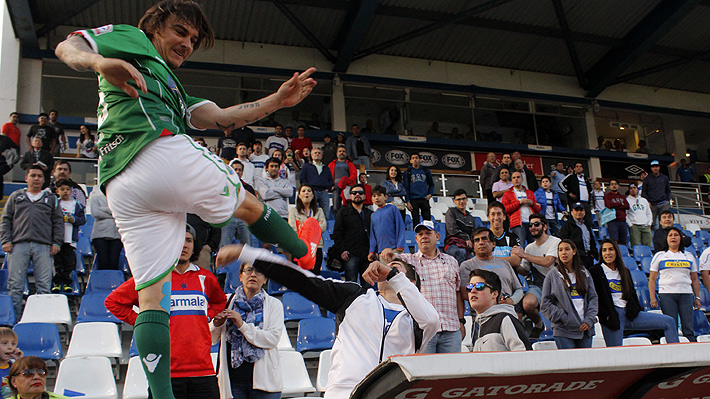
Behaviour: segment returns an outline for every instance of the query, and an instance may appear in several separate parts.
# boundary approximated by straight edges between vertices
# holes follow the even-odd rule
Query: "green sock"
[[[261,241],[269,243],[276,243],[285,251],[290,252],[295,258],[300,258],[308,253],[308,248],[304,242],[300,239],[288,223],[270,207],[264,204],[264,211],[258,220],[253,224],[248,226],[251,232]]]
[[[139,313],[134,326],[135,342],[150,388],[153,399],[174,399],[171,382],[170,367],[170,343],[169,314],[161,310],[147,310]]]

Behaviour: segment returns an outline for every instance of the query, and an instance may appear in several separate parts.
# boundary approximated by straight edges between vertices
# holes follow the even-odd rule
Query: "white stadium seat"
[[[318,392],[325,392],[327,385],[328,379],[328,375],[331,365],[331,356],[332,350],[328,349],[321,352],[319,356],[319,361],[316,380],[316,387]]]
[[[77,357],[73,358],[68,358],[61,362],[58,373],[55,385],[54,392],[58,394],[71,397],[78,396],[88,399],[117,399],[118,394],[110,360],[104,357]]]
[[[652,345],[652,343],[649,338],[641,337],[630,337],[628,338],[624,338],[623,341],[623,346],[643,346],[648,345],[648,346]]]
[[[686,343],[690,342],[688,338],[681,336],[679,336],[679,342],[682,343]],[[660,344],[667,344],[667,341],[665,336],[660,338]]]
[[[149,385],[139,356],[134,356],[129,361],[124,386],[122,399],[148,399],[148,391]]]
[[[285,397],[292,397],[296,394],[300,394],[311,393],[316,391],[311,382],[303,357],[299,352],[293,351],[279,351],[283,381],[283,386],[282,395]]]
[[[540,341],[532,344],[533,351],[534,350],[556,350],[557,348],[555,341]]]
[[[62,294],[36,294],[28,297],[26,303],[22,318],[19,323],[35,322],[44,323],[61,324],[68,327],[67,332],[73,324],[68,303],[67,296]]]

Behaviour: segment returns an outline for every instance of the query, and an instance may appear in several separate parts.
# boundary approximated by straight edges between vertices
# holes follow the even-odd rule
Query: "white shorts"
[[[153,284],[172,271],[183,248],[187,212],[195,214],[205,221],[214,225],[226,224],[243,200],[246,193],[236,173],[218,157],[185,135],[177,135],[158,138],[139,151],[123,171],[111,179],[106,186],[108,204],[116,221],[130,267],[138,290]]]

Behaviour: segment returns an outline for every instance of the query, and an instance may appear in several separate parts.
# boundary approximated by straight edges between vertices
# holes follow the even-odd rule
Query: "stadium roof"
[[[315,48],[332,63],[334,72],[346,72],[353,61],[377,54],[460,63],[571,76],[575,76],[590,98],[596,97],[608,86],[623,82],[654,87],[710,94],[710,0],[357,0],[202,0],[205,10],[211,20],[218,39]],[[90,27],[113,23],[135,24],[154,0],[7,0],[16,33],[25,47],[38,47],[38,40],[60,25]]]

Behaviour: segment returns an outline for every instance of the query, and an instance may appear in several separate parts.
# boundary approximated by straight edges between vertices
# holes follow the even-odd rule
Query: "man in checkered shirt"
[[[436,244],[440,236],[436,231],[432,221],[424,221],[415,227],[416,239],[419,249],[415,254],[402,254],[396,255],[402,260],[415,266],[421,280],[421,292],[439,313],[440,325],[438,332],[420,352],[425,353],[452,353],[461,352],[462,337],[465,332],[464,327],[464,303],[462,297],[458,293],[460,285],[459,266],[455,258],[439,251]],[[393,249],[385,249],[380,255],[385,262],[390,262],[395,256]]]

